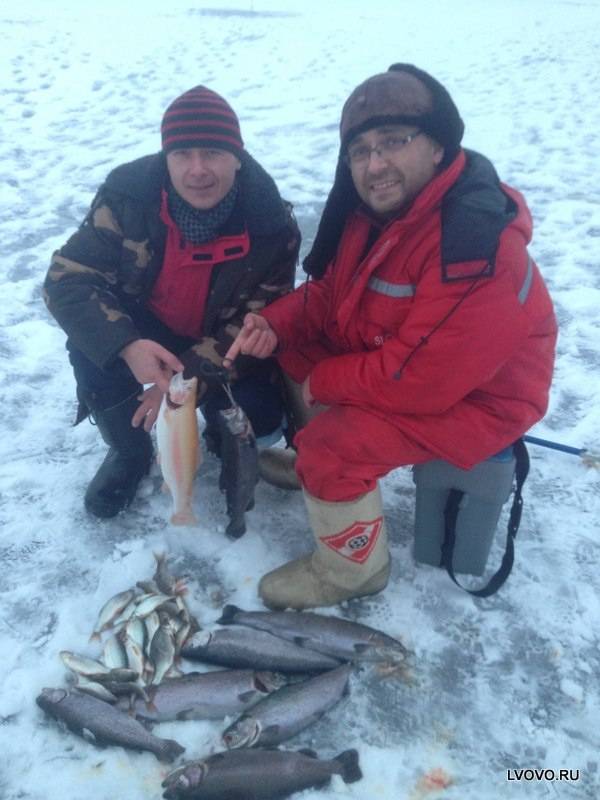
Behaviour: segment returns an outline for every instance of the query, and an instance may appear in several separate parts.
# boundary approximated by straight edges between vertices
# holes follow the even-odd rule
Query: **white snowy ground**
[[[600,451],[600,166],[599,39],[600,5],[594,0],[381,1],[209,0],[208,9],[190,0],[85,3],[21,1],[0,7],[0,199],[2,232],[0,362],[0,797],[4,800],[158,800],[164,768],[151,756],[114,748],[99,750],[46,719],[33,701],[42,687],[65,685],[60,649],[84,650],[98,609],[110,595],[152,574],[154,550],[168,549],[175,571],[192,573],[191,603],[203,626],[211,627],[225,601],[257,609],[256,586],[261,574],[311,547],[301,497],[260,485],[246,536],[235,544],[224,538],[224,506],[217,488],[217,462],[208,458],[198,478],[196,506],[203,523],[198,531],[171,529],[166,523],[169,506],[154,475],[128,513],[111,522],[93,521],[82,510],[82,495],[105,450],[89,424],[73,428],[74,386],[64,351],[64,336],[45,311],[39,292],[51,252],[76,228],[104,174],[119,163],[159,149],[159,119],[171,98],[202,82],[228,97],[241,118],[246,147],[274,174],[284,195],[294,202],[308,247],[334,171],[340,106],[356,84],[395,61],[413,61],[447,85],[466,122],[465,144],[491,157],[503,179],[525,192],[537,225],[531,250],[549,283],[561,327],[550,412],[533,433],[556,441]],[[348,787],[338,779],[326,790],[305,792],[304,798],[491,800],[499,798],[596,798],[598,794],[599,696],[600,474],[575,457],[531,446],[532,465],[513,575],[497,596],[478,602],[455,588],[440,570],[416,565],[411,557],[413,492],[410,470],[397,470],[383,484],[394,561],[392,581],[385,594],[343,610],[346,614],[403,639],[415,654],[410,680],[357,676],[351,698],[288,746],[312,745],[325,757],[351,746],[358,747],[365,779]],[[159,735],[176,737],[194,758],[216,749],[220,724],[186,722],[160,725]],[[580,770],[579,782],[507,782],[507,769],[536,768]],[[423,778],[439,767],[452,783],[439,791]]]

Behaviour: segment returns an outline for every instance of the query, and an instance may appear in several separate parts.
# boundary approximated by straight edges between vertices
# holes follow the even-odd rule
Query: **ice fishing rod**
[[[596,466],[600,464],[600,455],[591,454],[586,448],[578,448],[549,440],[528,435],[522,437],[525,442],[566,453],[580,456],[587,464]]]

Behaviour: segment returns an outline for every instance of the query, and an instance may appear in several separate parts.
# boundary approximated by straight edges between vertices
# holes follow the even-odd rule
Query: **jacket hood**
[[[517,217],[517,204],[513,196],[514,192],[501,184],[495,169],[489,160],[480,154],[473,151],[461,149],[449,166],[435,177],[429,187],[438,182],[448,182],[450,176],[454,173],[453,183],[444,188],[441,201],[443,234],[442,241],[444,261],[464,261],[494,256],[489,249],[489,242],[496,239],[502,229]],[[305,272],[315,278],[322,277],[330,261],[334,258],[346,223],[351,214],[362,204],[354,186],[349,169],[342,158],[339,158],[333,186],[325,204],[313,246],[303,262]],[[452,234],[444,238],[444,230],[449,230]],[[520,205],[527,208],[522,197]]]

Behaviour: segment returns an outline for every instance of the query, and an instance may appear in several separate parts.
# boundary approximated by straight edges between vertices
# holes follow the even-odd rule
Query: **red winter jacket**
[[[532,220],[521,194],[499,182],[491,164],[479,154],[462,151],[448,168],[423,189],[406,215],[389,223],[365,255],[372,224],[365,212],[357,211],[348,220],[335,258],[323,278],[279,300],[262,312],[279,336],[281,365],[299,383],[309,374],[312,396],[325,405],[340,404],[363,407],[393,423],[434,454],[466,469],[511,444],[546,413],[557,331],[551,300],[539,271],[526,250],[532,234]]]

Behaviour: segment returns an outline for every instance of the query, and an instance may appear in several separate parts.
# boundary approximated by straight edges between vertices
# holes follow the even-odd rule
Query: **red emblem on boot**
[[[321,538],[320,541],[342,556],[350,560],[361,564],[365,562],[375,546],[383,524],[383,518],[381,516],[372,521],[357,521],[347,528],[336,534]]]

